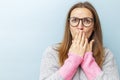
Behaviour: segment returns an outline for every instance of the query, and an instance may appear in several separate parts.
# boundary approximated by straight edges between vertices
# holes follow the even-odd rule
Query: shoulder
[[[47,58],[56,59],[58,60],[58,53],[57,49],[59,46],[59,44],[54,44],[49,46],[48,46],[43,53],[43,58]]]
[[[104,49],[105,57],[105,58],[109,57],[109,58],[113,57],[113,54],[110,49],[105,47]]]
[[[104,56],[104,61],[103,65],[109,64],[112,63],[110,64],[115,64],[115,62],[116,62],[113,54],[110,49],[106,48],[104,48],[105,55]]]
[[[57,48],[58,50],[59,44],[57,44],[59,43],[48,46],[45,50],[45,54],[46,52],[49,53],[58,53]]]
[[[43,53],[41,58],[41,62],[40,62],[41,65],[40,65],[40,71],[42,72],[40,74],[43,75],[43,77],[45,77],[45,74],[47,76],[49,75],[49,73],[51,74],[51,73],[54,73],[54,71],[57,71],[59,69],[59,57],[58,57],[58,51],[56,49],[58,45],[56,44],[47,47]],[[48,72],[48,71],[51,71],[51,72]],[[47,73],[46,73],[47,72]]]

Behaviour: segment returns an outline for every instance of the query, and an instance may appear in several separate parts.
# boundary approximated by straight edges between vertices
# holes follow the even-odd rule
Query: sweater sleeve
[[[83,63],[82,64],[83,71],[84,71],[88,79],[89,80],[120,80],[117,66],[113,55],[109,49],[105,49],[105,60],[102,67],[102,69],[101,71],[99,67],[92,56],[92,53],[86,53],[84,59]]]
[[[82,62],[81,66],[86,75],[88,79],[89,80],[94,80],[96,77],[97,76],[101,73],[101,69],[100,68],[95,61],[95,60],[92,55],[92,52],[86,52],[84,57],[84,61]]]
[[[105,49],[105,60],[103,64],[102,71],[100,74],[100,75],[97,76],[95,80],[120,80],[118,69],[116,62],[112,53],[109,49]]]
[[[64,80],[60,75],[58,71],[59,70],[59,66],[58,63],[59,65],[58,60],[58,56],[56,50],[52,49],[54,48],[52,47],[51,46],[47,48],[43,54],[41,61],[40,69],[40,73],[39,80]]]
[[[45,51],[44,55],[45,54],[42,58],[41,62],[40,71],[40,80],[72,80],[72,78],[77,70],[77,68],[82,61],[82,57],[79,56],[71,53],[68,54],[68,57],[65,61],[65,62],[62,67],[59,66],[59,62],[57,52],[53,49],[50,47]]]
[[[70,54],[69,52],[68,57],[65,61],[64,65],[61,67],[59,71],[62,77],[66,80],[71,80],[77,70],[78,66],[80,65],[83,59],[83,58],[75,54],[71,53]]]

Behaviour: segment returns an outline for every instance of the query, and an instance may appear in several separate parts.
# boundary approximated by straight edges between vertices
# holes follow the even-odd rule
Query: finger
[[[90,43],[90,49],[92,52],[92,48],[93,46],[94,40],[91,40]]]
[[[72,44],[73,42],[75,40],[72,40]]]
[[[77,44],[79,44],[81,40],[82,32],[83,31],[79,31],[77,40]]]
[[[88,39],[86,38],[85,37],[85,42],[83,46],[85,48],[87,48],[88,43]]]
[[[78,36],[79,32],[76,32],[75,39],[74,37],[73,43],[76,43],[77,41]]]
[[[82,36],[80,45],[82,45],[83,46],[85,42],[85,33],[83,33]]]

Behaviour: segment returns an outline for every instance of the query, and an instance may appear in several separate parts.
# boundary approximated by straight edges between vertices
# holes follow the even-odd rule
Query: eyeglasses
[[[88,27],[92,25],[94,20],[92,19],[94,18],[87,17],[83,18],[71,17],[70,16],[69,21],[71,26],[73,27],[77,27],[79,25],[80,19],[82,21],[82,25],[86,27]]]

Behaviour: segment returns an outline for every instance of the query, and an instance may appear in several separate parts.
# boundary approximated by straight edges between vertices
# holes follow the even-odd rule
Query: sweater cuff
[[[74,65],[77,66],[83,61],[83,57],[82,57],[78,55],[73,53],[69,53],[68,56],[71,60]]]
[[[86,75],[88,79],[89,80],[93,80],[100,74],[101,70],[97,63],[96,62],[92,54],[94,53],[90,52],[86,52],[84,57],[84,61],[82,62],[81,66]]]
[[[83,59],[83,58],[77,55],[77,54],[70,53],[69,52],[68,57],[65,61],[65,62],[61,68],[59,70],[61,76],[66,80],[71,80],[77,70],[78,67],[81,63]]]

